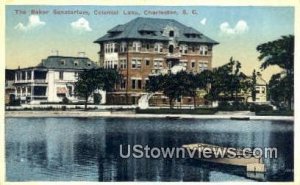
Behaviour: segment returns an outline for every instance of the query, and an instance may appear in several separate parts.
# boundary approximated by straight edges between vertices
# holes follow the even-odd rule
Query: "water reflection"
[[[27,181],[31,180],[42,181],[148,181],[223,181],[250,180],[254,178],[252,174],[247,174],[243,168],[223,166],[201,162],[191,159],[148,159],[144,158],[138,159],[122,159],[119,155],[119,146],[131,145],[137,144],[152,147],[178,147],[183,144],[199,142],[214,144],[222,146],[241,147],[278,147],[278,159],[264,159],[267,167],[267,173],[259,180],[276,181],[293,181],[293,124],[287,122],[269,121],[192,120],[188,120],[140,119],[95,119],[47,118],[42,119],[26,118],[8,118],[6,122],[6,172],[8,181]]]

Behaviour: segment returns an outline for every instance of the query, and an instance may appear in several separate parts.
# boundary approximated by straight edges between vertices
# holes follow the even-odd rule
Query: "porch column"
[[[32,70],[31,73],[31,80],[34,80],[34,70]]]

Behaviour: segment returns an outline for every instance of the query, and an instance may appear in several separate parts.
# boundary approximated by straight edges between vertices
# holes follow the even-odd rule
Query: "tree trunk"
[[[86,93],[85,100],[85,110],[87,110],[88,99],[88,95]]]
[[[170,97],[169,100],[170,109],[173,109],[172,102],[173,101]]]
[[[196,109],[196,95],[194,95],[193,98],[194,105],[194,109]]]

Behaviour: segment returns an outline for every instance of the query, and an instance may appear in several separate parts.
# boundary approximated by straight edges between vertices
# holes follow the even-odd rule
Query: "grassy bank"
[[[216,113],[217,111],[217,109],[211,108],[201,108],[196,109],[144,109],[137,109],[136,112],[138,114],[185,114],[202,115],[212,115]]]
[[[293,116],[294,112],[293,114],[293,111],[262,111],[254,113],[258,116]]]

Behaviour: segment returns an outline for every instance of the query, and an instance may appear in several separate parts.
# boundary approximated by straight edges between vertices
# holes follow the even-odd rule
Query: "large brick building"
[[[121,104],[127,102],[136,104],[141,95],[146,93],[144,89],[149,76],[166,73],[170,71],[186,70],[190,72],[198,73],[207,69],[211,69],[212,65],[212,50],[214,45],[218,43],[204,35],[195,29],[187,26],[175,20],[171,19],[145,18],[140,17],[122,25],[118,25],[107,31],[107,34],[94,41],[100,45],[99,58],[99,66],[106,68],[115,68],[119,70],[123,76],[123,80],[116,88],[115,92],[107,94],[107,104]]]

